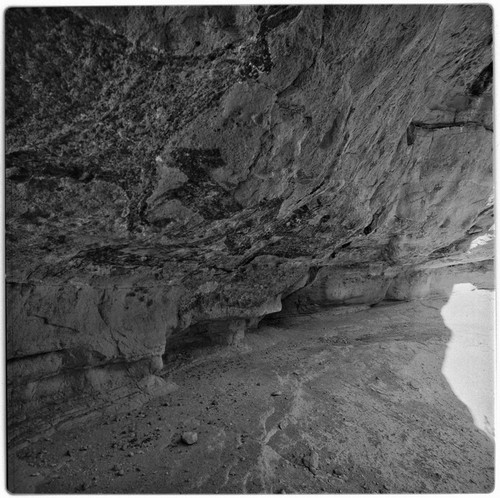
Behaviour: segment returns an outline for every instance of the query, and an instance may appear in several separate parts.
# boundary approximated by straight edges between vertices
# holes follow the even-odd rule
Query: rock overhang
[[[493,223],[491,9],[487,6],[231,6],[223,7],[166,7],[74,9],[10,9],[6,15],[6,238],[8,295],[13,301],[6,312],[13,344],[38,333],[40,349],[15,347],[12,359],[75,347],[94,352],[94,332],[99,331],[98,363],[137,360],[160,356],[168,334],[214,320],[252,320],[280,310],[282,300],[293,293],[339,304],[377,301],[384,296],[391,279],[412,269],[491,259],[493,255],[483,248],[477,256],[465,255],[472,239],[488,231]],[[95,315],[96,327],[89,333],[88,313]],[[81,332],[64,339],[71,329]]]

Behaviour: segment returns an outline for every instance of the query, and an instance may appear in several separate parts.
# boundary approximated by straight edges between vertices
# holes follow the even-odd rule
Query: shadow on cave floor
[[[411,302],[389,303],[341,316],[326,308],[312,315],[291,317],[260,326],[237,347],[210,346],[194,338],[184,353],[180,343],[171,352],[182,356],[164,374],[179,387],[175,392],[154,399],[141,408],[37,441],[17,454],[17,477],[9,479],[19,492],[70,493],[300,493],[472,493],[492,491],[494,483],[494,443],[482,430],[478,429],[450,373],[456,331],[448,316],[457,314],[452,305],[456,297],[449,287],[450,300],[437,298]],[[197,444],[185,445],[180,440],[183,431],[195,431],[198,436]]]

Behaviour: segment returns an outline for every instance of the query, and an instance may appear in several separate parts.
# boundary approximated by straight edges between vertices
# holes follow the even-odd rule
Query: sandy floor
[[[443,322],[441,311],[446,302],[427,301],[410,303],[388,303],[356,313],[337,315],[330,309],[313,315],[269,321],[236,347],[193,348],[172,358],[167,376],[180,387],[176,391],[127,414],[107,418],[36,442],[9,458],[9,489],[20,492],[83,493],[390,493],[427,492],[470,493],[491,491],[494,484],[494,447],[492,439],[474,424],[473,416],[448,383],[449,343],[457,340]],[[196,432],[199,440],[190,446],[183,443],[180,436],[186,431]],[[484,377],[477,376],[477,384],[484,384]]]

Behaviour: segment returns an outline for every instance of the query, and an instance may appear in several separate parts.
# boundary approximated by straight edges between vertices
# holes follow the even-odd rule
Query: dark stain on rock
[[[91,263],[96,265],[109,266],[120,268],[153,267],[157,268],[162,266],[164,262],[162,257],[146,256],[124,251],[127,245],[119,245],[115,246],[106,246],[82,250],[72,260],[81,265],[85,263]],[[141,290],[138,287],[136,291]]]
[[[272,30],[284,23],[289,22],[297,17],[302,10],[302,6],[288,6],[272,5],[267,7],[260,6],[256,8],[257,15],[261,23],[259,31],[259,36],[265,36]]]
[[[216,220],[228,217],[242,207],[233,199],[231,193],[214,181],[210,174],[210,170],[221,167],[225,165],[218,149],[198,149],[178,148],[172,154],[172,158],[176,167],[186,174],[188,181],[179,187],[169,191],[168,199],[179,199],[183,204],[196,211],[207,220]]]
[[[333,144],[338,126],[338,116],[336,116],[332,123],[332,124],[329,129],[325,134],[319,145],[320,149],[325,149],[329,148]]]
[[[414,123],[410,123],[410,124],[407,129],[406,134],[407,145],[410,146],[414,144],[415,140],[416,133],[415,132],[415,127]]]
[[[242,47],[241,54],[241,60],[237,72],[238,76],[243,80],[248,79],[258,79],[261,73],[269,73],[273,66],[268,44],[266,37],[269,32],[281,25],[294,19],[300,14],[302,7],[298,6],[256,6],[255,11],[258,19],[260,23],[260,27],[254,42],[249,43]]]
[[[34,151],[18,151],[9,153],[5,155],[6,169],[10,170],[8,174],[9,179],[16,182],[24,182],[33,178],[43,179],[43,177],[58,178],[69,178],[75,180],[83,178],[88,182],[88,177],[83,177],[85,172],[82,166],[67,164],[61,162],[49,155],[32,150]]]
[[[257,41],[248,44],[242,48],[241,55],[241,62],[237,70],[237,73],[241,80],[252,79],[258,79],[261,73],[270,73],[272,66],[271,56],[266,38],[258,38]]]

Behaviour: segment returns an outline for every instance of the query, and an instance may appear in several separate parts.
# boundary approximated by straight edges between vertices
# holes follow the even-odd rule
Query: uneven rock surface
[[[101,404],[117,410],[118,400],[138,400],[173,389],[159,377],[170,348],[190,337],[231,345],[266,316],[284,309],[308,312],[313,305],[363,305],[376,303],[387,297],[408,299],[413,293],[403,287],[427,269],[490,260],[493,254],[484,247],[465,256],[473,239],[485,235],[492,225],[492,48],[491,9],[487,6],[281,6],[9,9],[6,14],[6,235],[8,392],[12,443],[22,441],[26,418],[61,409],[51,425],[65,424],[69,400],[101,399]]]

